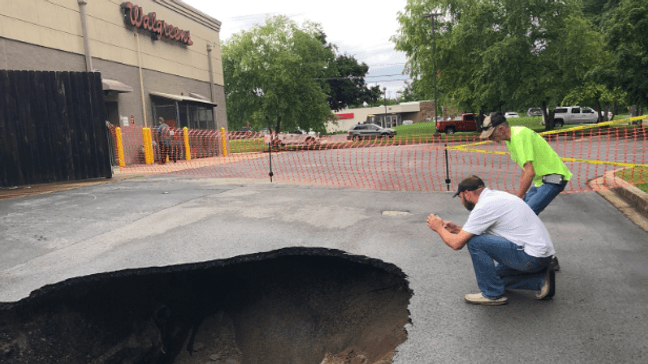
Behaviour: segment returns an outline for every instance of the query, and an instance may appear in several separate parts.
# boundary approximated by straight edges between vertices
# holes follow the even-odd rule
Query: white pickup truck
[[[577,124],[593,124],[598,122],[598,113],[593,109],[589,107],[571,106],[566,107],[556,107],[555,111],[554,120],[555,126],[560,127],[558,126]],[[612,119],[612,114],[608,112],[608,119]],[[543,124],[544,126],[544,119]]]

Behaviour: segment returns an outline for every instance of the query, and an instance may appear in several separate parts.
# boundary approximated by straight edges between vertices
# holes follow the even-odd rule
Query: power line
[[[342,80],[349,79],[347,80],[356,79],[372,78],[393,77],[406,77],[406,79],[409,79],[409,76],[401,74],[391,74],[387,75],[365,76],[349,76],[341,77],[319,78],[314,78],[314,80]],[[376,80],[372,80],[371,82],[376,82]]]
[[[385,75],[369,76],[365,76],[366,78],[383,77],[401,76],[409,77],[408,76],[401,74],[388,74],[390,75]]]

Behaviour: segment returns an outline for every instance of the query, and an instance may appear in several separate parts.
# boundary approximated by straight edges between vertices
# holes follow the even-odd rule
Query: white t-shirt
[[[477,203],[471,212],[466,223],[462,229],[474,235],[493,234],[506,239],[522,247],[527,254],[536,257],[547,257],[553,255],[555,251],[548,232],[542,222],[528,205],[521,199],[514,195],[501,191],[492,190],[485,188],[480,195]]]

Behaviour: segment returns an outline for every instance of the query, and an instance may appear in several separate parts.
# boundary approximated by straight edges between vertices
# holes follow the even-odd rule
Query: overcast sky
[[[353,55],[360,62],[364,62],[370,67],[368,76],[365,80],[368,85],[379,85],[387,88],[387,97],[396,98],[396,91],[404,89],[403,81],[409,77],[401,74],[406,60],[404,53],[394,51],[394,43],[389,40],[398,30],[397,12],[404,10],[407,0],[393,0],[384,2],[363,0],[331,0],[324,2],[315,2],[300,0],[282,0],[278,1],[242,0],[219,1],[209,0],[182,0],[187,4],[222,22],[220,35],[221,43],[229,39],[232,34],[251,29],[256,24],[263,24],[267,16],[284,15],[294,20],[301,25],[306,19],[321,24],[329,42],[338,46],[338,52]]]

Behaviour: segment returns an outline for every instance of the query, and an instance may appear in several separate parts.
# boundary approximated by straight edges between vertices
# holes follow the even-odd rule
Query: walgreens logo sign
[[[123,12],[124,20],[127,25],[150,31],[153,39],[159,40],[163,37],[188,45],[193,45],[189,31],[182,30],[170,24],[168,24],[163,20],[156,19],[156,13],[152,12],[145,15],[144,11],[141,7],[130,2],[121,3],[121,8]]]

